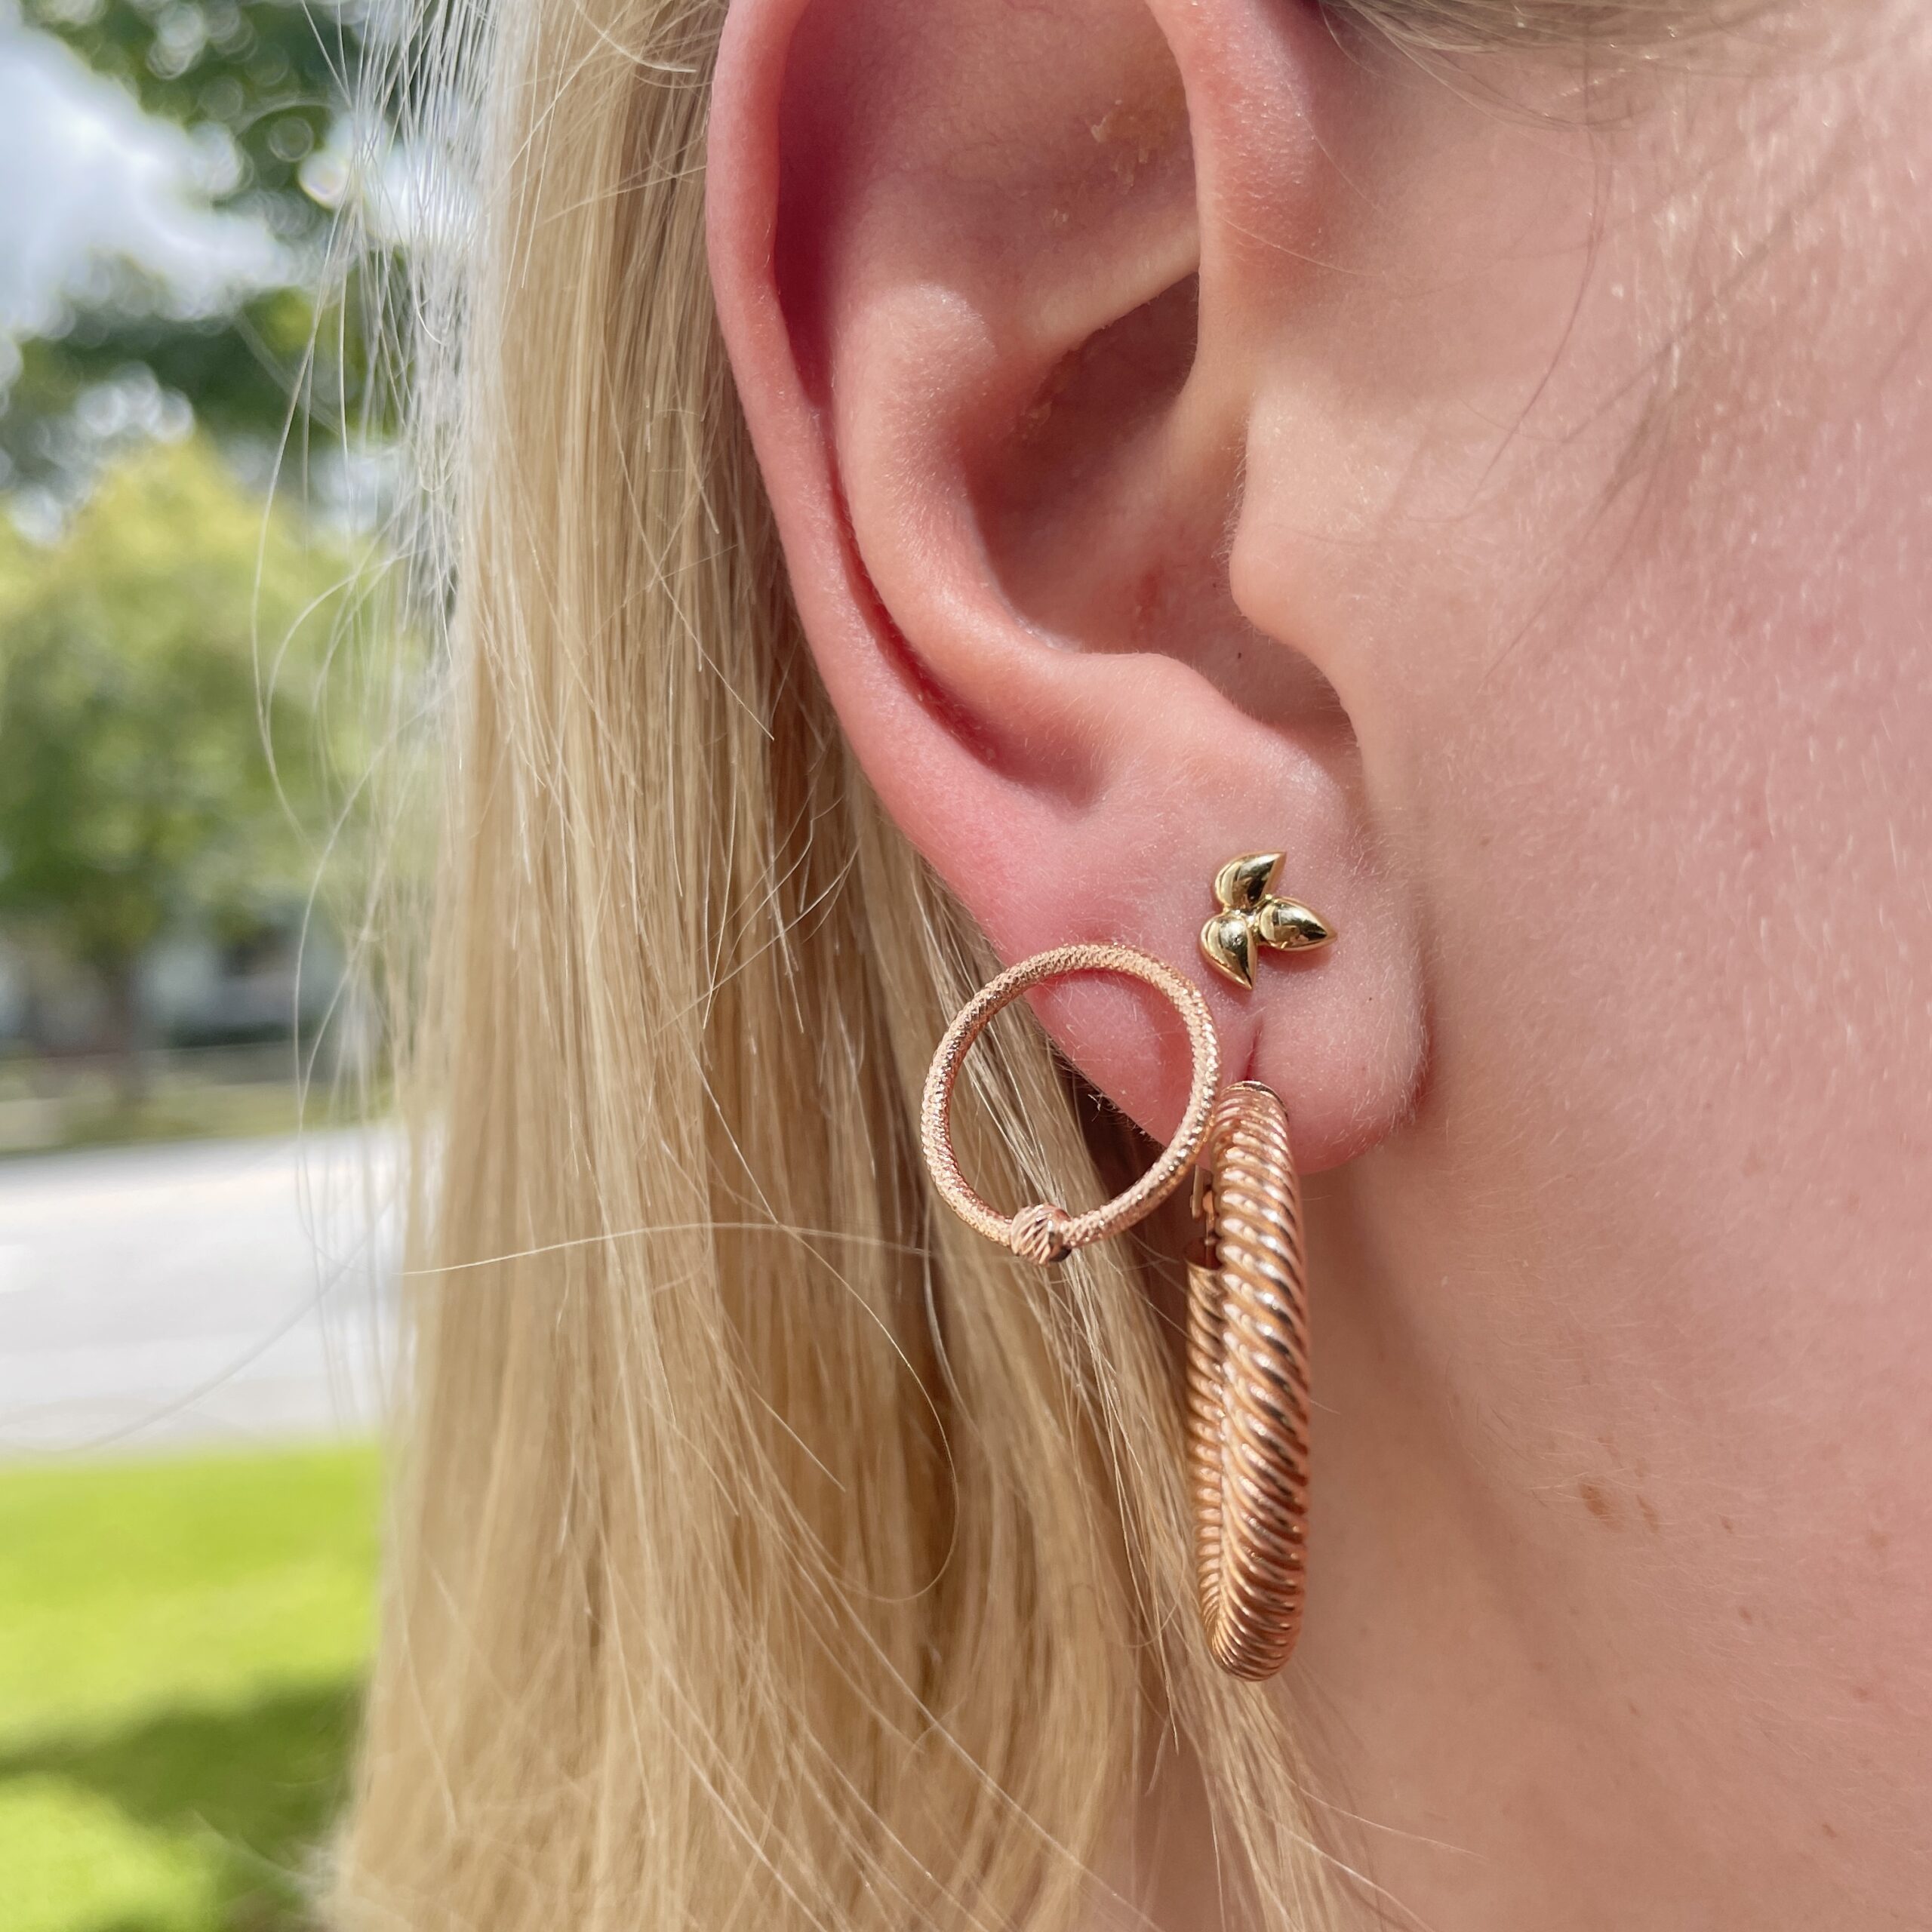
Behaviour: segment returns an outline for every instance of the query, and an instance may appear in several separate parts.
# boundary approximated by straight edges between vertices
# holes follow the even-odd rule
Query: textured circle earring
[[[1266,1678],[1287,1662],[1299,1633],[1303,1592],[1309,1441],[1308,1351],[1300,1196],[1284,1106],[1266,1085],[1243,1081],[1220,1092],[1220,1050],[1201,992],[1177,970],[1137,948],[1111,943],[1063,946],[1017,964],[989,983],[954,1020],[940,1044],[927,1080],[921,1113],[924,1156],[941,1198],[974,1230],[1041,1266],[1131,1226],[1171,1195],[1194,1168],[1193,1204],[1204,1232],[1189,1255],[1186,1426],[1198,1598],[1206,1641],[1217,1664],[1244,1678]],[[1023,993],[1052,979],[1091,973],[1124,974],[1153,987],[1174,1004],[1186,1028],[1193,1061],[1189,1096],[1180,1128],[1149,1171],[1118,1197],[1080,1216],[1048,1201],[1003,1216],[965,1181],[952,1148],[952,1096],[965,1055],[994,1015]]]

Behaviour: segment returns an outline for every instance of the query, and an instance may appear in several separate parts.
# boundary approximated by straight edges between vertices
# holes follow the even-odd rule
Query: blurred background
[[[378,773],[428,688],[390,592],[395,402],[370,328],[409,251],[435,240],[436,193],[364,77],[395,51],[374,9],[268,0],[0,0],[0,1932],[294,1932],[341,1790],[370,1636],[380,1477],[374,1431],[392,1377],[395,1143],[384,1120],[385,995],[368,911],[398,851]]]

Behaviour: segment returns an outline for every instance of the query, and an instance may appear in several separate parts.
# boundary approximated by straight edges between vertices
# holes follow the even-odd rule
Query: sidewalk
[[[109,1149],[0,1162],[0,1455],[230,1441],[239,1444],[365,1435],[375,1426],[392,1354],[395,1142],[380,1131]]]

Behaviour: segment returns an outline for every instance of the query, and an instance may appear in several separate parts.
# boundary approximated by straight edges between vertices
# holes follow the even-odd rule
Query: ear
[[[1273,1],[923,0],[914,17],[901,0],[735,0],[720,48],[709,142],[710,251],[719,313],[809,638],[857,755],[887,807],[1009,960],[1076,938],[1136,943],[1193,974],[1214,1002],[1229,1075],[1265,1078],[1287,1100],[1303,1163],[1318,1168],[1362,1150],[1403,1115],[1423,1058],[1418,955],[1401,898],[1379,865],[1355,731],[1323,666],[1324,639],[1251,623],[1235,595],[1244,454],[1274,346],[1268,325],[1343,186],[1325,161],[1318,106],[1346,63],[1314,10]],[[1041,1014],[1076,1066],[1151,1132],[1173,1128],[1186,1088],[1172,1044],[1121,986],[1084,980],[1042,999]],[[1338,937],[1323,950],[1262,954],[1247,992],[1218,979],[1197,949],[1220,869],[1242,854],[1284,852],[1278,889],[1316,909]]]

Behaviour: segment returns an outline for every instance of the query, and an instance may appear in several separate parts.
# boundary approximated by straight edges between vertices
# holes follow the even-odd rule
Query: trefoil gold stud
[[[1336,935],[1329,924],[1308,906],[1292,897],[1276,894],[1272,889],[1285,855],[1274,853],[1244,855],[1227,862],[1217,872],[1213,888],[1220,910],[1207,921],[1200,934],[1200,948],[1207,960],[1222,976],[1244,989],[1251,989],[1257,949],[1262,946],[1289,952],[1311,950],[1327,946]]]

